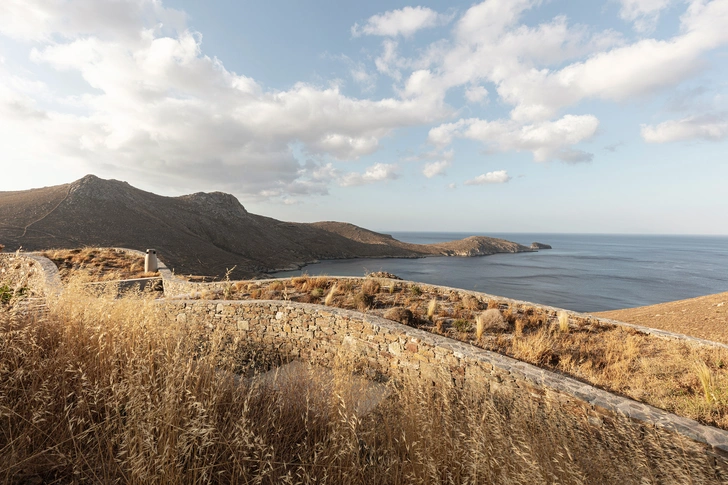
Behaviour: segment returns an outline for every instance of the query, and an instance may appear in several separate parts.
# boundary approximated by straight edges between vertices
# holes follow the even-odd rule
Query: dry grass
[[[487,303],[489,318],[479,324],[478,318],[486,304],[475,297],[450,292],[445,299],[416,285],[402,284],[399,292],[390,293],[389,288],[374,279],[327,279],[319,276],[315,285],[329,288],[336,283],[338,289],[327,305],[370,312],[383,317],[389,308],[402,307],[412,311],[410,325],[463,341],[575,377],[596,386],[707,424],[728,429],[728,351],[657,338],[613,325],[596,324],[596,320],[576,318],[567,314],[549,314],[533,308],[522,309],[509,306],[507,302],[492,300]],[[306,284],[301,278],[255,284],[262,289],[271,284],[292,290],[290,300],[318,303],[308,295],[295,293],[296,288]],[[694,364],[698,361],[706,363],[713,377],[713,398],[706,402],[704,388],[696,372]],[[428,308],[433,299],[437,299],[437,312],[430,318]],[[258,292],[234,295],[233,298],[257,298]],[[262,293],[262,297],[275,298],[279,296]]]
[[[457,388],[447,376],[434,378],[437,384],[406,380],[390,387],[391,396],[370,414],[360,415],[340,397],[349,370],[342,366],[335,381],[318,382],[314,374],[299,384],[277,385],[237,378],[278,359],[244,342],[234,330],[221,327],[213,329],[168,320],[151,301],[138,298],[100,300],[77,293],[53,305],[49,320],[14,320],[0,313],[0,483],[111,483],[158,484],[235,483],[309,483],[348,484],[473,483],[583,484],[588,483],[710,483],[714,470],[704,455],[691,455],[689,442],[623,421],[608,421],[595,425],[579,412],[556,406],[542,406],[524,396],[485,392],[480,385]]]
[[[438,309],[438,301],[436,298],[432,298],[429,303],[427,309],[427,318],[431,320],[432,320]]]
[[[558,313],[558,321],[559,331],[563,333],[568,333],[570,328],[569,325],[569,317],[568,313],[562,311]]]
[[[87,247],[80,249],[64,249],[44,251],[43,255],[55,263],[59,270],[59,274],[63,282],[68,282],[73,276],[82,275],[89,281],[107,281],[158,276],[158,273],[144,273],[144,257],[135,255],[109,248],[93,248]]]

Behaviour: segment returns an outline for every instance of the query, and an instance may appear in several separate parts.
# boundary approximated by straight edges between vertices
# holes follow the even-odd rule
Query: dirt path
[[[684,334],[728,344],[728,292],[664,303],[655,305],[626,309],[594,313],[593,315],[664,330]]]

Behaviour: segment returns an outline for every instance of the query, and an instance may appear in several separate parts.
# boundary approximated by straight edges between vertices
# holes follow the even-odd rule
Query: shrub
[[[412,285],[411,287],[410,285],[410,291],[413,295],[418,296],[422,294],[422,291],[420,287],[416,285]]]
[[[499,311],[494,309],[487,309],[476,317],[476,337],[479,341],[485,331],[505,331],[509,330],[509,326]]]
[[[12,289],[11,289],[9,285],[5,284],[6,285],[0,285],[0,303],[5,304],[9,303],[12,298],[14,293]]]
[[[468,321],[464,319],[456,319],[453,323],[453,327],[460,332],[464,333],[468,332],[471,328],[471,323]]]
[[[368,295],[374,295],[378,293],[380,289],[380,285],[378,281],[373,279],[366,279],[362,285],[362,292]]]
[[[395,321],[402,324],[407,325],[412,324],[414,320],[414,316],[412,312],[408,309],[400,307],[393,307],[386,311],[384,315],[384,318]]]
[[[475,311],[480,310],[482,306],[480,300],[470,295],[465,295],[462,300],[463,307],[468,310]]]
[[[357,308],[361,311],[363,311],[372,307],[374,303],[374,296],[366,293],[362,291],[358,293],[354,296],[354,303]]]

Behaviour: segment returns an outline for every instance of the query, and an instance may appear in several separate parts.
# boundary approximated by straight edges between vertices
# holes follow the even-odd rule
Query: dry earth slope
[[[722,343],[728,344],[728,292],[640,307],[594,313],[594,315],[602,317],[693,336]]]
[[[276,269],[290,268],[318,260],[363,257],[419,257],[435,255],[484,255],[499,252],[519,252],[532,251],[528,247],[500,239],[473,237],[438,245],[417,245],[400,242],[390,236],[377,233],[346,223],[326,222],[309,224],[284,222],[247,212],[234,196],[220,192],[191,194],[179,197],[165,197],[135,188],[127,183],[88,175],[72,183],[51,187],[13,192],[0,192],[0,241],[10,252],[21,246],[27,250],[89,246],[120,246],[138,249],[157,248],[164,261],[178,273],[221,276],[229,268],[235,267],[232,277],[249,277]]]

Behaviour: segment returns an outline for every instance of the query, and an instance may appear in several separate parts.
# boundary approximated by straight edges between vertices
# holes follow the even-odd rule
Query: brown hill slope
[[[218,192],[192,194],[179,197],[166,197],[136,189],[127,183],[114,180],[106,180],[90,175],[70,184],[18,192],[0,192],[0,242],[6,245],[8,250],[14,250],[21,246],[27,250],[89,246],[119,246],[140,249],[156,247],[164,261],[178,273],[221,275],[229,268],[236,267],[233,277],[248,277],[272,270],[292,267],[318,260],[363,257],[419,257],[438,254],[449,255],[459,253],[470,255],[530,251],[527,247],[501,240],[489,245],[488,238],[449,243],[462,248],[460,252],[431,245],[417,245],[400,242],[389,236],[366,230],[350,224],[330,222],[309,224],[284,222],[266,217],[248,213],[234,196]]]
[[[693,336],[722,343],[728,344],[728,292],[687,299],[641,307],[595,313],[593,314],[597,316]]]

